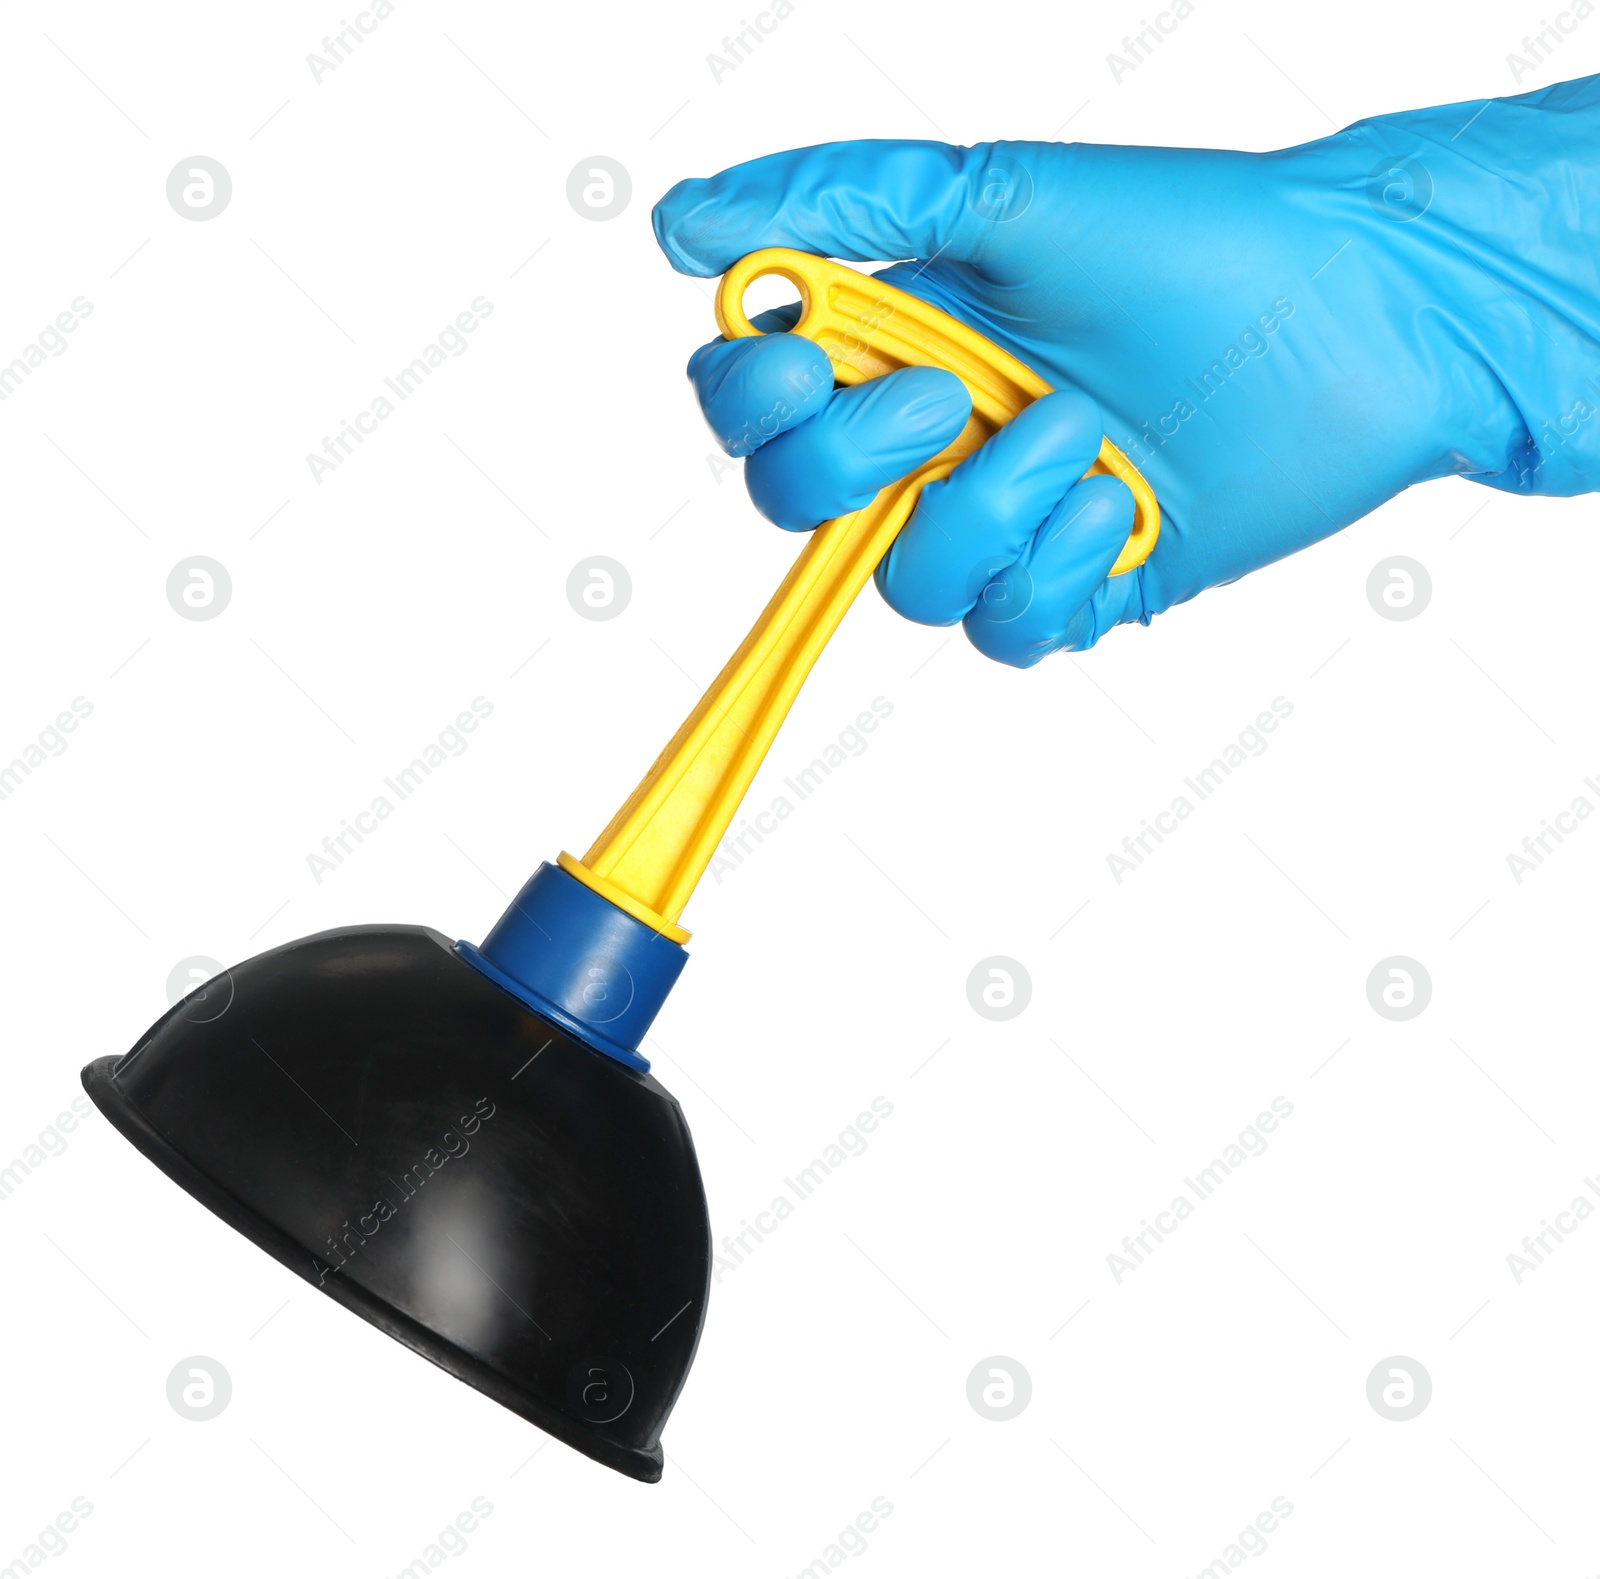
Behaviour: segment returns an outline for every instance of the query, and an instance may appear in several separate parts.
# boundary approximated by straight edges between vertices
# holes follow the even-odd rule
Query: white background
[[[355,1320],[211,1217],[92,1114],[0,1204],[0,1566],[79,1495],[94,1507],[48,1572],[395,1575],[478,1495],[494,1507],[450,1573],[794,1575],[878,1496],[894,1506],[847,1571],[1197,1574],[1277,1496],[1294,1506],[1250,1571],[1582,1575],[1600,1566],[1593,1431],[1600,1224],[1588,1222],[1518,1286],[1505,1257],[1600,1171],[1590,982],[1600,831],[1590,822],[1519,887],[1504,858],[1600,772],[1589,590],[1600,572],[1594,501],[1521,502],[1452,480],[1416,491],[1299,558],[1026,675],[985,663],[955,634],[900,623],[869,590],[819,665],[752,795],[760,805],[877,696],[894,708],[865,751],[688,912],[693,960],[646,1049],[692,1122],[718,1234],[735,1230],[879,1095],[894,1116],[714,1293],[698,1362],[665,1434],[666,1478],[646,1488],[587,1461]],[[711,328],[709,285],[673,275],[649,235],[649,205],[675,180],[783,147],[850,136],[1052,137],[1272,149],[1376,112],[1526,90],[1600,63],[1600,21],[1518,86],[1505,59],[1542,14],[1511,5],[1201,3],[1157,57],[1116,85],[1104,59],[1145,13],[1117,5],[933,10],[801,0],[753,59],[716,83],[705,59],[750,11],[725,4],[544,8],[404,0],[354,57],[316,84],[305,59],[346,14],[331,5],[63,7],[13,0],[0,13],[6,235],[0,357],[10,359],[79,294],[94,312],[1,409],[0,759],[18,753],[79,695],[93,714],[0,809],[7,975],[0,1164],[21,1153],[75,1096],[82,1064],[126,1049],[165,1008],[168,972],[191,954],[232,962],[305,932],[387,919],[479,938],[538,860],[585,848],[738,640],[796,549],[713,472],[682,364]],[[494,705],[470,746],[319,886],[305,858],[476,695]],[[495,311],[426,387],[320,486],[304,458],[479,294]],[[1278,695],[1294,713],[1250,763],[1120,887],[1105,858]],[[1146,1264],[1117,1284],[1105,1258],[1278,1095],[1294,1115]],[[592,553],[625,563],[635,591],[622,618],[585,623],[565,601],[568,571]],[[168,571],[194,553],[226,565],[234,596],[219,619],[185,622],[166,603]],[[1428,567],[1434,599],[1415,621],[1380,620],[1364,595],[1368,572],[1395,553]],[[1368,971],[1394,953],[1423,962],[1434,994],[1420,1018],[1391,1024],[1367,1004]],[[991,954],[1021,960],[1034,985],[1024,1014],[992,1024],[967,1005],[967,973]],[[172,1365],[199,1353],[228,1369],[233,1401],[209,1423],[180,1419],[164,1395]],[[621,161],[634,193],[619,219],[592,224],[567,204],[567,173],[594,153]],[[191,224],[166,203],[167,172],[197,152],[231,172],[228,210]],[[1394,1354],[1427,1368],[1433,1401],[1406,1424],[1373,1411],[1365,1378]],[[1032,1376],[1029,1408],[997,1424],[968,1405],[968,1372],[997,1354]]]

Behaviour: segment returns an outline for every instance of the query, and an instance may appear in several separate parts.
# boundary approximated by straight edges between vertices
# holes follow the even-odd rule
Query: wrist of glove
[[[1477,101],[1378,118],[1284,156],[1302,202],[1330,211],[1356,197],[1350,245],[1313,281],[1332,315],[1352,317],[1393,348],[1394,387],[1383,408],[1410,457],[1414,482],[1453,473],[1512,492],[1571,496],[1600,487],[1600,424],[1588,426],[1600,406],[1600,235],[1593,217],[1600,209],[1600,79],[1592,77],[1513,99]]]

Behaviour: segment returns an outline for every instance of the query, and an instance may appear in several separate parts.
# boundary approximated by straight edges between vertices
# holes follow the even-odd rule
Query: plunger
[[[858,511],[818,528],[744,642],[584,858],[542,865],[478,947],[420,926],[347,926],[271,949],[188,994],[125,1055],[100,1058],[82,1072],[86,1091],[115,1126],[170,1177],[269,1254],[375,1326],[577,1450],[640,1481],[661,1478],[660,1432],[687,1377],[705,1321],[712,1240],[700,1172],[685,1118],[637,1048],[688,959],[679,917],[817,656],[910,513],[916,497],[1049,386],[1016,359],[935,308],[848,267],[785,249],[764,249],[736,263],[719,286],[717,321],[727,337],[755,334],[741,301],[754,278],[776,273],[799,287],[803,311],[793,331],[820,344],[844,385],[908,366],[941,366],[961,376],[973,398],[972,418],[951,446]],[[1113,575],[1144,561],[1160,527],[1156,501],[1141,476],[1108,440],[1093,468],[1121,477],[1136,495],[1136,524]]]

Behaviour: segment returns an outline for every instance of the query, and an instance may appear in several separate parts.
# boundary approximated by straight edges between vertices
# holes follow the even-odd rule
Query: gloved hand
[[[1270,154],[1044,143],[854,142],[783,152],[675,186],[655,208],[656,237],[677,270],[709,278],[755,248],[777,244],[852,261],[903,259],[880,277],[942,308],[1018,356],[1056,387],[924,497],[879,569],[878,586],[895,610],[929,625],[963,621],[975,646],[1001,661],[1025,667],[1054,649],[1085,649],[1114,624],[1139,621],[1332,534],[1414,483],[1453,472],[1511,492],[1573,495],[1600,483],[1600,251],[1591,217],[1600,211],[1600,77],[1524,95],[1374,118],[1318,142]],[[689,369],[708,421],[731,453],[748,455],[746,483],[759,510],[795,531],[855,508],[948,443],[966,420],[967,395],[952,374],[916,368],[836,391],[823,352],[797,336],[778,333],[701,348]],[[1112,478],[1078,480],[1098,449],[1102,426],[1154,486],[1164,520],[1155,552],[1138,571],[1106,579],[1132,521],[1131,496]],[[794,324],[792,309],[757,321],[771,331]]]

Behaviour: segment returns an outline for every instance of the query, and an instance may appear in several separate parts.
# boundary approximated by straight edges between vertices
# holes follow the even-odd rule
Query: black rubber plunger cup
[[[704,1318],[711,1258],[705,1195],[684,1115],[635,1048],[686,959],[683,949],[552,865],[536,873],[479,951],[422,927],[361,926],[331,931],[269,951],[215,978],[171,1009],[125,1057],[100,1059],[82,1072],[86,1091],[120,1131],[176,1182],[279,1261],[385,1332],[581,1452],[641,1481],[661,1478],[660,1432],[690,1369]]]

